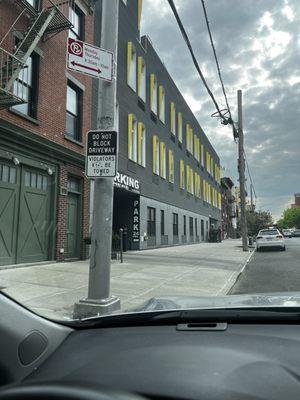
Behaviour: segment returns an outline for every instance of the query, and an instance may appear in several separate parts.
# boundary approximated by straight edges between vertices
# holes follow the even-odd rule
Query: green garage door
[[[50,207],[51,192],[50,177],[42,171],[36,170],[23,166],[17,168],[0,162],[1,167],[0,184],[0,265],[20,263],[44,261],[49,259],[49,235],[51,230]]]
[[[0,161],[0,265],[14,264],[16,256],[17,221],[19,198],[20,181],[19,172],[20,172],[16,167]]]

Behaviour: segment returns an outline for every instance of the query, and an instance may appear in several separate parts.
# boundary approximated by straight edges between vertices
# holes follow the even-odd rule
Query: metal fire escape
[[[70,12],[70,8],[74,8],[74,0],[48,0],[48,7],[38,10],[31,6],[27,0],[14,0],[15,4],[20,8],[20,13],[17,19],[3,38],[0,43],[0,109],[7,108],[18,104],[27,103],[24,94],[26,90],[22,83],[23,81],[21,77],[26,67],[26,63],[39,42],[42,38],[49,38],[53,35],[62,31],[70,29],[73,25],[69,18]],[[30,20],[27,29],[23,34],[23,37],[17,45],[12,54],[3,47],[2,47],[5,40],[16,26],[21,19],[26,17]],[[13,84],[19,77],[19,85]]]

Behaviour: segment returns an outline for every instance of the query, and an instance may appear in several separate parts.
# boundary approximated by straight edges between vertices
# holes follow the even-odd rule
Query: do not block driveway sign
[[[115,177],[117,169],[116,167],[117,157],[117,131],[100,130],[98,131],[89,131],[87,136],[86,157],[86,176],[90,178]]]

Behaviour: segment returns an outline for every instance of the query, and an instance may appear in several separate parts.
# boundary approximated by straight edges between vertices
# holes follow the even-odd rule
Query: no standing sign
[[[89,131],[87,136],[86,157],[86,176],[90,178],[111,177],[115,177],[117,169],[116,167],[117,151],[117,131],[99,130],[97,131]]]

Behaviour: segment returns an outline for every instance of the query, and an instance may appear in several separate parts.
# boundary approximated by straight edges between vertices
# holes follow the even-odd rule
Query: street
[[[255,252],[252,258],[241,275],[237,282],[233,287],[229,294],[239,294],[258,293],[275,292],[298,291],[300,290],[300,238],[296,238],[286,239],[286,251],[284,251],[265,249],[261,252]]]

